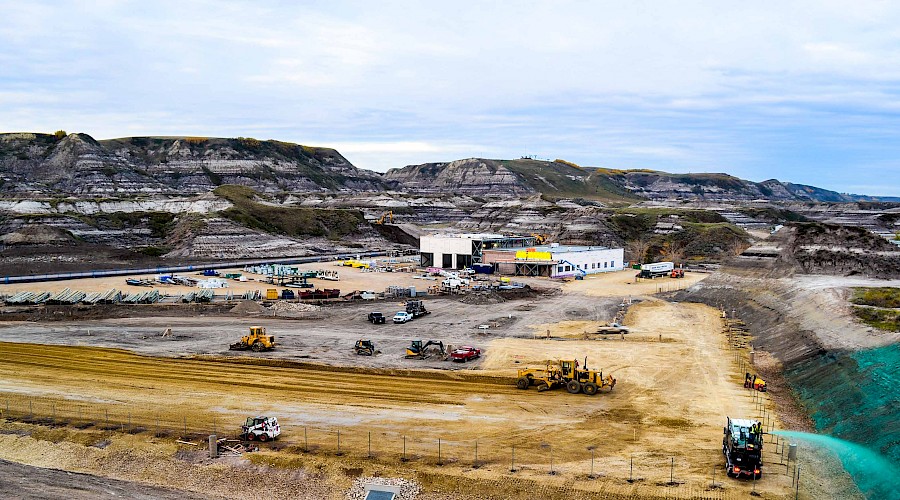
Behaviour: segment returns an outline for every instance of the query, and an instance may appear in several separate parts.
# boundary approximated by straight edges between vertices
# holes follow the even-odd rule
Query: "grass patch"
[[[224,185],[214,189],[214,194],[231,202],[234,206],[221,212],[220,215],[247,227],[261,230],[271,233],[292,236],[326,236],[330,238],[339,238],[355,232],[365,220],[361,212],[357,210],[326,209],[295,207],[275,206],[260,202],[258,193],[246,186]]]
[[[854,304],[872,306],[882,308],[900,308],[900,288],[888,287],[858,287],[853,289],[853,295],[850,301]]]
[[[524,159],[517,160],[502,160],[497,162],[517,175],[522,182],[544,195],[546,200],[554,200],[562,198],[578,198],[607,201],[625,201],[642,199],[620,186],[624,184],[624,174],[604,169],[588,169],[560,160],[552,162]],[[486,161],[489,168],[494,166],[491,161]]]
[[[894,332],[900,332],[900,310],[853,306],[854,315],[864,323],[872,327],[882,330]]]

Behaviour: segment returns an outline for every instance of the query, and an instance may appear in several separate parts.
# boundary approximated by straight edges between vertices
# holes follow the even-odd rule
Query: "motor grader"
[[[518,370],[518,377],[516,383],[517,388],[524,390],[535,384],[540,392],[549,390],[563,385],[569,393],[575,394],[582,392],[588,395],[595,395],[601,388],[608,387],[611,392],[616,383],[616,379],[609,375],[604,378],[602,371],[591,370],[587,368],[587,357],[582,368],[577,360],[567,360],[549,361],[544,368],[527,368]]]
[[[255,352],[267,351],[272,349],[276,346],[274,336],[267,335],[264,327],[256,326],[250,328],[250,334],[242,337],[240,341],[230,345],[230,350],[245,350],[250,349]]]

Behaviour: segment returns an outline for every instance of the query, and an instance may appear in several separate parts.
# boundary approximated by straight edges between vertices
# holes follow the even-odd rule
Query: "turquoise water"
[[[871,499],[900,498],[900,441],[900,344],[886,347],[854,352],[826,354],[800,363],[785,372],[787,379],[809,412],[820,435],[808,435],[807,438],[835,450],[861,490]]]
[[[880,454],[864,446],[830,436],[792,431],[774,431],[773,433],[786,437],[792,442],[799,442],[800,447],[799,454],[802,468],[802,448],[804,443],[822,446],[834,452],[840,459],[845,469],[853,478],[861,492],[869,499],[900,500],[900,469],[896,464]]]

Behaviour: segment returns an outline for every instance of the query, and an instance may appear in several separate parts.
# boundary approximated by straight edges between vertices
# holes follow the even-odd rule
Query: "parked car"
[[[384,316],[381,312],[370,312],[368,315],[368,321],[374,324],[383,324],[386,322],[386,318]]]
[[[412,315],[404,311],[402,311],[395,314],[393,318],[393,323],[405,323],[410,321],[414,318]]]
[[[481,351],[480,349],[470,346],[462,346],[451,352],[450,357],[452,361],[461,362],[466,362],[470,360],[476,359],[480,357]]]

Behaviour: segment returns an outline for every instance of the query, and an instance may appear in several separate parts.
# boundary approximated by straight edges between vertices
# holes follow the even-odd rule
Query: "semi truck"
[[[656,262],[658,263],[642,264],[640,272],[635,276],[638,278],[646,278],[650,279],[670,275],[674,269],[674,262]]]

